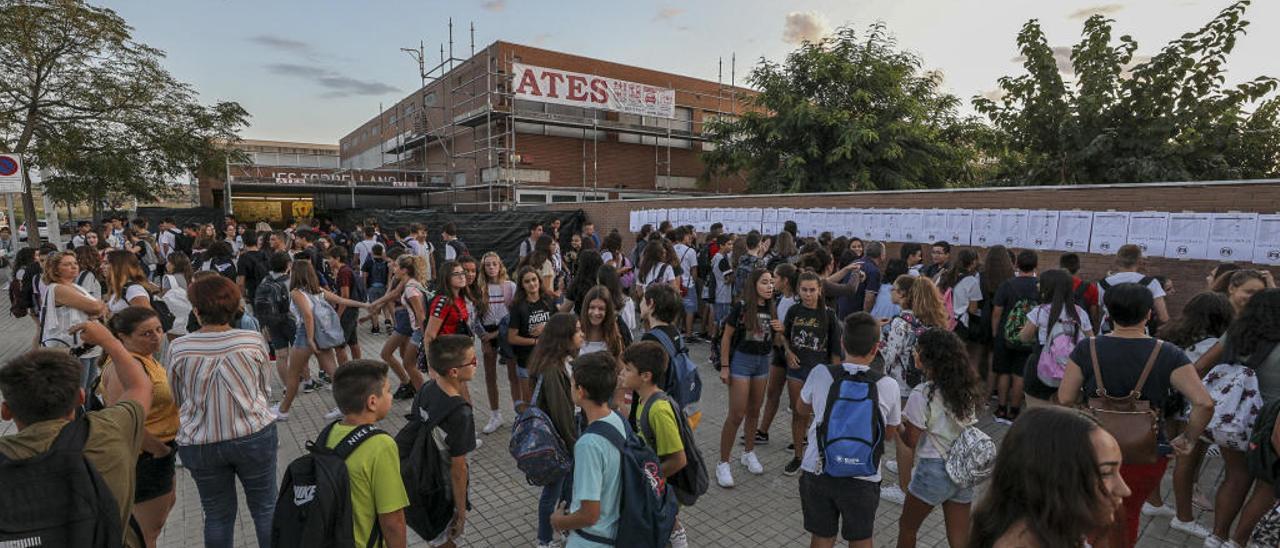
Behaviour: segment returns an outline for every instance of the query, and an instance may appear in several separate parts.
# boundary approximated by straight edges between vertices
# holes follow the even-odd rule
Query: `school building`
[[[464,59],[448,56],[436,68],[422,66],[423,87],[339,139],[340,168],[421,174],[431,206],[447,204],[453,210],[494,211],[514,206],[619,199],[728,194],[743,191],[746,182],[739,176],[700,181],[704,168],[699,155],[715,146],[704,137],[704,124],[720,117],[741,115],[752,92],[745,88],[576,55],[498,41]]]

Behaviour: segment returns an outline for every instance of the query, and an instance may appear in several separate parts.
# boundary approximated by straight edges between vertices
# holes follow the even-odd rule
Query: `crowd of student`
[[[1269,273],[1220,263],[1178,315],[1166,308],[1169,280],[1149,273],[1137,246],[1123,246],[1106,278],[1083,280],[1078,255],[1066,254],[1052,270],[1031,250],[904,244],[891,259],[884,243],[833,237],[799,238],[794,222],[778,235],[698,233],[691,227],[645,226],[632,246],[615,230],[601,236],[590,222],[568,235],[557,220],[532,223],[518,246],[473,255],[449,223],[433,239],[423,224],[384,229],[371,219],[347,232],[328,222],[249,227],[228,216],[219,227],[113,219],[97,229],[84,222],[65,250],[48,244],[13,255],[10,312],[35,322],[34,349],[0,367],[3,419],[15,421],[19,432],[0,438],[0,477],[15,488],[0,504],[0,542],[154,547],[174,502],[175,466],[187,467],[200,495],[206,546],[233,546],[239,483],[260,546],[308,545],[340,533],[362,546],[405,546],[411,528],[434,546],[452,546],[465,534],[471,489],[468,456],[480,445],[470,383],[483,366],[487,409],[480,435],[506,426],[497,379],[503,365],[514,406],[510,452],[531,485],[539,486],[537,545],[600,546],[626,538],[641,546],[689,545],[678,507],[694,505],[712,480],[726,490],[736,485],[734,460],[752,476],[766,472],[755,450],[767,443],[785,391],[788,395],[790,459],[781,473],[798,477],[803,526],[816,546],[870,546],[880,499],[902,505],[897,545],[914,547],[919,526],[941,506],[950,546],[1133,546],[1141,516],[1169,516],[1172,529],[1205,538],[1205,546],[1274,546],[1280,535],[1276,447],[1280,447],[1280,291]],[[277,422],[287,420],[298,398],[328,386],[333,402],[328,424],[277,485]],[[689,358],[690,346],[704,342],[729,397],[714,467],[704,463],[692,433],[701,423],[699,366]],[[97,503],[65,521],[48,518],[87,483],[101,486]],[[1226,474],[1212,501],[1200,494],[1198,476],[1206,455],[1220,456]],[[412,400],[406,428],[392,436],[376,427],[397,400]],[[976,425],[985,413],[1009,428],[998,448]],[[1165,508],[1158,488],[1172,457],[1175,508]],[[359,331],[386,334],[381,349],[361,349]],[[80,469],[52,490],[48,466]],[[1195,523],[1194,508],[1214,512],[1212,530]],[[974,487],[993,477],[976,509]],[[891,441],[896,458],[882,458]]]

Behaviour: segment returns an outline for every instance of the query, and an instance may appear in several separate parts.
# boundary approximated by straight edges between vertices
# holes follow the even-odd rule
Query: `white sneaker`
[[[1211,531],[1193,520],[1184,522],[1175,517],[1170,522],[1170,528],[1177,531],[1193,536],[1206,539],[1212,535]]]
[[[886,486],[881,486],[880,499],[901,505],[905,503],[905,494],[897,484],[891,484]]]
[[[337,419],[343,417],[343,413],[339,408],[335,407],[332,410],[325,414],[324,418],[328,420],[332,420]]]
[[[1223,540],[1211,534],[1210,536],[1206,537],[1203,546],[1205,548],[1222,548],[1224,544]]]
[[[278,404],[273,405],[270,410],[275,417],[275,421],[287,421],[289,416],[289,412],[281,412],[279,408],[280,408],[280,404],[276,403]]]
[[[1143,516],[1150,517],[1176,516],[1176,511],[1168,505],[1154,506],[1149,503],[1144,501],[1141,512]]]
[[[483,441],[482,439],[477,437],[476,440],[476,449],[478,449],[483,445]]]
[[[730,464],[727,462],[719,462],[716,468],[716,476],[718,485],[724,488],[732,488],[734,485]]]
[[[744,452],[740,459],[741,464],[747,468],[750,473],[758,475],[765,473],[763,467],[755,455],[754,451]]]
[[[889,461],[885,461],[885,469],[890,472],[896,475],[899,471],[898,463],[894,459]]]
[[[499,429],[504,423],[501,413],[496,411],[491,413],[488,421],[482,430],[482,433],[487,435],[492,433]]]
[[[684,527],[682,526],[673,530],[669,538],[669,543],[672,548],[688,548],[688,541],[686,532]]]

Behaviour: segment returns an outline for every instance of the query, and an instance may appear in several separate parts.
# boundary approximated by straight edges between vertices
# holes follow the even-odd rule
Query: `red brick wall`
[[[621,232],[628,247],[635,239],[629,228],[629,212],[634,209],[715,207],[834,208],[975,208],[1064,209],[1179,212],[1183,211],[1214,212],[1236,211],[1270,213],[1280,212],[1280,182],[1252,183],[1200,183],[1127,185],[1036,187],[872,192],[795,195],[756,195],[679,199],[637,200],[549,205],[549,209],[582,209],[602,234],[616,228]],[[1148,259],[1147,272],[1167,276],[1174,282],[1174,294],[1167,299],[1171,314],[1176,315],[1186,301],[1205,287],[1205,278],[1214,266],[1214,261],[1180,260],[1155,257]],[[1081,275],[1088,279],[1102,277],[1113,265],[1113,257],[1081,253],[1082,265]],[[1061,252],[1047,251],[1040,253],[1041,269],[1056,267]],[[888,256],[896,258],[899,245],[890,243]]]

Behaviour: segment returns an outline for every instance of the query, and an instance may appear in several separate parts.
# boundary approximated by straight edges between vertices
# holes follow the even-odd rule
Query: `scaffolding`
[[[703,120],[659,119],[656,125],[643,116],[634,124],[617,113],[578,107],[563,109],[580,113],[552,112],[552,108],[531,109],[516,98],[511,64],[519,62],[517,53],[495,41],[477,54],[475,47],[475,25],[470,24],[470,56],[464,59],[454,55],[453,22],[449,19],[447,43],[440,44],[439,64],[427,68],[424,47],[404,49],[418,60],[421,84],[412,101],[422,107],[414,110],[410,131],[402,131],[403,116],[397,118],[396,143],[389,152],[395,154],[397,169],[420,166],[424,180],[430,183],[426,203],[445,205],[457,210],[503,211],[517,207],[522,185],[546,185],[551,190],[577,191],[593,200],[604,200],[610,192],[672,193],[672,143],[687,143],[673,148],[689,148],[710,140],[700,126],[710,117],[736,116],[740,91],[735,85],[732,67],[729,86],[723,82],[723,61],[714,91],[680,89],[668,82],[679,100],[681,95],[702,98],[714,94],[714,110],[708,103],[696,108],[703,112]],[[563,130],[581,130],[581,183],[579,187],[554,186],[533,176],[539,171],[521,167],[527,164],[517,148],[518,135],[531,126],[554,127]],[[623,188],[619,185],[599,186],[600,140],[654,147],[654,187],[650,189]]]

